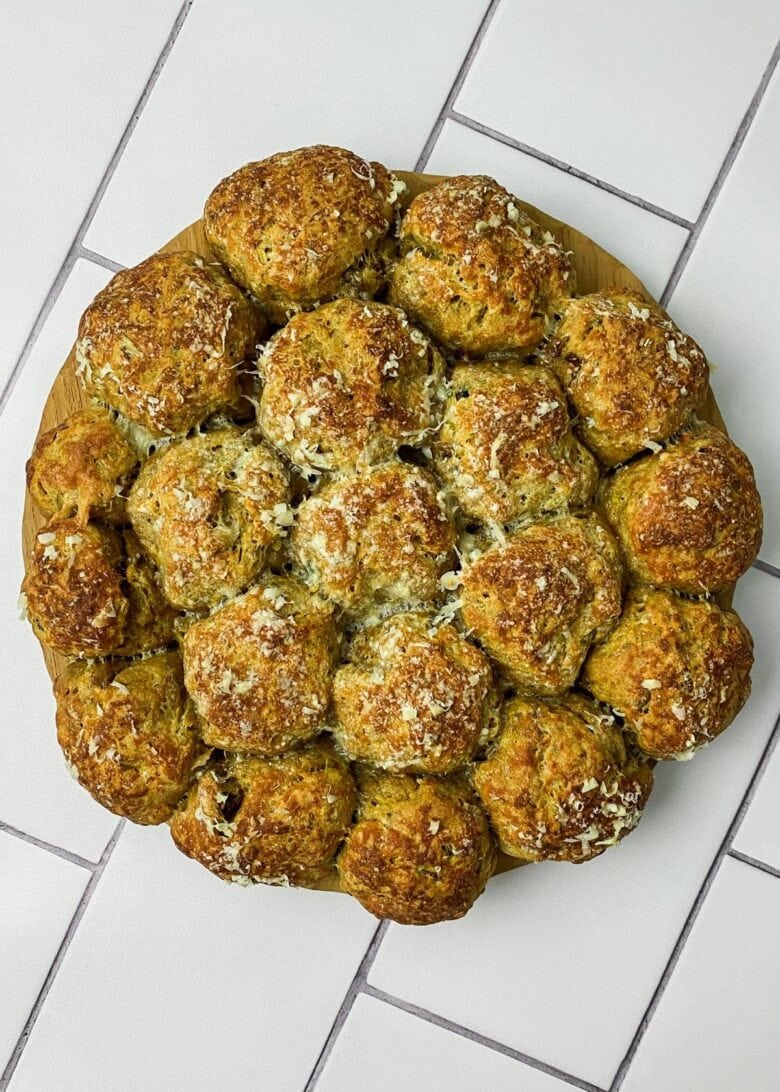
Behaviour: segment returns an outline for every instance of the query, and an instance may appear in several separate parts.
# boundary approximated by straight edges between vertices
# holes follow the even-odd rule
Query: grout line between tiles
[[[685,229],[690,231],[694,226],[692,222],[639,196],[623,190],[603,180],[552,156],[456,111],[450,109],[445,111],[444,120],[448,119],[523,153],[567,174],[591,185]]]
[[[125,824],[124,818],[117,825],[101,856],[100,861],[96,864],[46,977],[0,1080],[0,1092],[7,1089],[45,1001],[73,938],[121,833]]]
[[[675,969],[701,909],[725,856],[732,853],[732,844],[780,737],[780,716],[778,716],[771,734],[732,821],[712,862],[691,908],[654,993],[638,1027],[626,1054],[617,1070],[609,1091],[616,1092],[620,1089],[639,1046],[653,1018],[670,979]],[[748,859],[747,863],[759,864]]]
[[[355,1001],[358,994],[366,985],[367,977],[389,925],[389,921],[383,920],[378,924],[354,977],[347,991],[326,1039],[304,1088],[304,1092],[313,1092]]]
[[[126,267],[80,244],[76,248],[76,257],[89,261],[104,267],[113,272],[118,272],[126,268]]]
[[[63,859],[73,864],[91,871],[95,870],[97,863],[88,860],[75,853],[27,833],[5,822],[0,819],[0,831],[26,842]]]
[[[414,170],[420,173],[424,170],[433,149],[437,142],[447,116],[461,89],[501,0],[490,0],[478,28],[459,69],[442,107],[431,130],[415,165]]]
[[[756,91],[739,125],[726,155],[698,216],[676,262],[660,300],[661,305],[666,307],[680,280],[703,228],[721,191],[748,133],[780,58],[780,41],[778,41],[763,74]]]
[[[359,991],[433,1025],[460,1036],[569,1084],[586,1092],[601,1092],[599,1087],[486,1036],[437,1014],[406,1001],[369,984],[365,983]]]
[[[769,575],[780,578],[780,568],[775,567],[775,566],[763,561],[759,558],[753,562],[753,567]]]
[[[760,860],[732,848],[729,850],[728,855],[748,866],[750,866],[767,873],[772,876],[780,878],[780,869],[774,867]]]
[[[180,32],[194,0],[185,0],[142,91],[73,239],[72,243],[35,319],[21,352],[0,395],[0,414],[4,408],[44,325],[78,257],[90,255],[90,259],[113,270],[122,267],[99,255],[95,255],[82,246],[82,241],[93,219],[165,63]]]

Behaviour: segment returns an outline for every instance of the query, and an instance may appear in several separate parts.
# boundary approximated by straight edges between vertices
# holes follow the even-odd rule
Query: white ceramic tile
[[[739,154],[699,238],[670,303],[671,313],[698,339],[717,367],[712,384],[734,439],[744,447],[754,463],[765,510],[765,534],[760,557],[780,568],[780,490],[777,471],[780,466],[780,432],[777,413],[780,402],[780,372],[777,347],[778,284],[780,280],[780,205],[777,199],[777,179],[780,172],[780,75],[776,71]]]
[[[82,0],[77,4],[58,4],[40,0],[2,4],[0,43],[0,131],[3,135],[0,162],[0,218],[5,258],[0,269],[0,383],[6,382],[48,290],[66,254],[174,22],[181,0],[137,0],[129,4]]]
[[[48,318],[0,419],[0,510],[3,514],[0,541],[0,702],[3,714],[0,771],[0,819],[35,836],[96,861],[118,820],[94,803],[69,775],[55,737],[53,698],[41,651],[27,622],[18,621],[17,601],[23,574],[21,539],[25,463],[33,444],[45,399],[57,372],[72,343],[81,311],[111,275],[103,268],[79,260]]]
[[[631,268],[656,298],[662,293],[688,234],[687,230],[543,162],[455,122],[447,121],[425,169],[433,174],[476,173],[490,174],[523,199],[584,232]]]
[[[689,763],[659,765],[656,786],[643,821],[621,846],[580,867],[558,864],[531,865],[494,879],[471,913],[463,920],[422,929],[394,926],[388,931],[368,979],[376,986],[600,1086],[608,1087],[650,1000],[700,886],[737,809],[780,709],[780,677],[776,670],[780,630],[780,580],[753,569],[740,584],[735,603],[755,635],[757,655],[753,698],[730,730]]]
[[[757,0],[741,5],[737,19],[732,0],[657,0],[650,6],[643,0],[593,4],[592,0],[513,0],[501,4],[455,105],[457,110],[607,182],[694,221],[770,59],[780,25],[780,10],[774,0]]]
[[[41,988],[90,876],[88,871],[6,833],[0,831],[0,981],[2,985],[2,1002],[0,1006],[0,1074],[5,1067]]]
[[[343,895],[292,889],[248,888],[224,884],[175,849],[167,829],[126,826],[92,898],[31,1035],[12,1084],[13,1092],[38,1092],[49,1088],[62,1092],[109,1088],[114,1092],[135,1092],[139,1089],[210,1089],[228,1087],[234,1092],[255,1092],[259,1089],[301,1092],[377,924],[356,902]]]
[[[404,1012],[370,996],[361,994],[357,998],[317,1084],[317,1092],[397,1092],[469,1092],[481,1088],[496,1092],[564,1092],[570,1085],[473,1041]]]
[[[780,1007],[780,880],[726,857],[706,899],[652,1021],[638,1049],[623,1086],[624,1092],[647,1092],[659,1089],[683,1089],[687,1092],[732,1092],[741,1088],[753,1092],[775,1092],[778,1086],[777,1017]]]
[[[776,746],[775,750],[764,772],[754,797],[734,840],[734,848],[777,869],[780,869],[780,746]]]
[[[487,6],[487,0],[396,0],[391,5],[382,0],[331,0],[326,11],[320,0],[257,4],[256,0],[198,0],[186,21],[86,238],[89,246],[125,264],[135,263],[199,216],[208,193],[222,177],[249,160],[310,143],[337,143],[398,168],[411,168],[422,149]]]

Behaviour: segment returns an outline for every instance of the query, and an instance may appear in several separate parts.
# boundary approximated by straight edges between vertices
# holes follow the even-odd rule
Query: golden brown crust
[[[203,609],[246,588],[263,566],[269,545],[283,533],[294,517],[289,507],[290,489],[288,473],[278,456],[262,439],[257,431],[228,426],[172,443],[154,454],[144,465],[130,492],[127,510],[142,544],[159,568],[166,597],[173,605],[190,610]]]
[[[317,145],[277,154],[262,161],[247,164],[219,183],[205,203],[204,224],[209,244],[237,282],[250,290],[274,323],[283,324],[290,314],[336,296],[373,297],[384,284],[386,263],[392,248],[387,237],[395,218],[397,197],[404,188],[382,164],[369,162],[342,148]]]
[[[96,800],[111,811],[142,824],[158,824],[168,819],[187,789],[195,766],[205,752],[198,738],[195,711],[183,687],[181,661],[177,652],[166,652],[135,663],[117,662],[98,664],[72,663],[55,682],[58,739],[74,775]]]
[[[116,409],[155,436],[184,433],[216,413],[236,406],[240,401],[238,366],[251,355],[264,326],[260,315],[218,265],[207,263],[194,252],[181,251],[154,255],[136,266],[117,273],[88,307],[81,319],[76,350],[78,370],[88,394]]]
[[[628,752],[614,720],[577,694],[569,694],[557,705],[516,699],[505,705],[502,732],[487,759],[476,767],[473,778],[503,851],[525,861],[555,860],[578,863],[596,856],[623,838],[638,823],[652,787],[652,770],[646,761]]]
[[[47,517],[77,515],[83,523],[93,517],[112,524],[126,523],[125,491],[138,460],[138,456],[117,426],[111,413],[100,407],[89,407],[75,412],[54,428],[38,436],[26,468],[28,491],[37,508]]]
[[[330,742],[322,737],[300,749],[272,759],[242,754],[228,754],[210,763],[191,790],[189,796],[171,820],[171,833],[177,847],[222,879],[239,884],[264,883],[283,885],[312,885],[332,868],[335,854],[350,825],[357,802],[357,793],[349,768]]]
[[[414,198],[402,222],[400,232],[401,256],[392,273],[390,300],[426,326],[443,345],[478,355],[515,350],[526,350],[537,344],[548,330],[557,307],[574,289],[573,267],[558,243],[523,211],[516,198],[487,176],[454,176]]]
[[[419,611],[394,615],[357,635],[349,649],[349,661],[337,671],[334,686],[335,736],[350,759],[372,763],[383,768],[447,774],[467,764],[490,737],[496,726],[491,664],[481,652],[462,637],[451,624],[436,626],[428,613]]]
[[[484,811],[460,774],[446,779],[364,770],[359,777],[360,803],[357,822],[349,834],[337,862],[341,886],[373,914],[405,924],[426,924],[463,917],[483,890],[495,866],[495,850]]]
[[[593,649],[584,667],[582,683],[600,700],[612,706],[622,716],[643,751],[657,759],[688,758],[697,749],[720,734],[732,722],[750,694],[750,673],[753,661],[752,641],[749,633],[735,612],[722,610],[712,601],[690,601],[665,590],[638,588],[631,591],[620,620],[606,641]]]
[[[573,685],[595,634],[605,631],[619,616],[621,603],[621,567],[617,545],[602,521],[594,513],[551,517],[526,526],[490,548],[464,570],[460,601],[461,619],[521,693],[533,696],[558,696]]]
[[[176,614],[163,597],[153,565],[142,553],[137,537],[129,529],[119,531],[93,523],[85,524],[78,518],[62,519],[57,517],[42,527],[38,534],[22,589],[27,615],[36,634],[42,642],[64,655],[85,656],[120,655],[129,656],[158,649],[173,642]]]
[[[121,539],[117,531],[90,523],[85,525],[78,519],[55,518],[44,525],[38,533],[22,587],[28,617],[39,640],[56,651],[66,655],[100,656],[114,651],[123,641],[128,610],[128,605],[119,568],[122,557]]]
[[[435,426],[443,385],[443,358],[418,329],[411,326],[403,313],[386,305],[341,298],[312,312],[296,315],[268,344],[260,365],[265,378],[258,419],[267,438],[305,472],[343,471],[388,459],[401,444],[420,445]]]
[[[636,582],[653,584],[695,594],[728,588],[745,572],[757,555],[762,533],[762,511],[751,464],[743,452],[716,427],[698,423],[662,452],[639,460],[619,470],[601,483],[600,499],[608,519],[620,539],[628,569]]]
[[[576,427],[581,438],[606,466],[621,462],[677,432],[703,401],[708,387],[708,367],[703,352],[691,338],[683,334],[656,304],[649,302],[636,292],[627,289],[604,291],[566,302],[561,322],[540,356],[565,386],[573,408],[578,415]]]
[[[273,756],[318,734],[326,718],[331,698],[333,668],[338,649],[337,634],[330,605],[315,596],[293,578],[266,576],[254,588],[188,628],[183,640],[186,685],[204,722],[203,738],[212,746]]]
[[[439,579],[451,564],[456,536],[439,495],[438,483],[427,470],[399,462],[392,462],[369,471],[330,482],[301,505],[291,539],[292,550],[314,588],[351,612],[376,611],[391,603],[415,604],[435,599],[439,594]]]
[[[592,499],[599,472],[593,456],[572,436],[564,392],[552,374],[542,367],[505,363],[497,364],[461,364],[453,370],[450,393],[445,406],[443,424],[434,447],[436,469],[468,518],[504,524],[567,506],[580,507]]]

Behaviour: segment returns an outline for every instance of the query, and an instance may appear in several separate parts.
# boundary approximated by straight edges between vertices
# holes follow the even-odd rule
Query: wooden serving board
[[[626,287],[636,289],[646,300],[655,302],[652,296],[633,272],[583,233],[521,200],[521,205],[529,215],[555,236],[567,251],[573,252],[572,261],[576,272],[578,293],[584,294],[607,288]],[[38,433],[51,429],[75,411],[87,405],[87,399],[77,376],[74,345],[57,375],[42,412]],[[160,248],[161,252],[192,250],[211,261],[215,258],[206,240],[202,220],[197,220]],[[22,528],[25,569],[38,531],[45,521],[26,495]],[[408,189],[401,200],[405,207],[413,197],[443,180],[443,176],[396,171],[396,176],[406,182]],[[726,432],[726,426],[710,389],[705,403],[698,415]],[[67,662],[65,658],[41,646],[50,678],[55,679]],[[496,871],[501,872],[520,866],[523,862],[500,854]],[[339,890],[337,878],[327,877],[316,886],[324,889]],[[717,597],[723,606],[731,603],[731,593]]]

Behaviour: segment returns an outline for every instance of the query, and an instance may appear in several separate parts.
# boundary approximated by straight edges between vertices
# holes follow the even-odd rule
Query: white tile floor
[[[771,54],[780,28],[780,10],[772,2],[753,2],[744,9],[744,18],[735,20],[732,0],[643,0],[626,0],[619,4],[589,0],[516,0],[500,5],[455,104],[455,109],[620,189],[695,221]]]
[[[639,1048],[624,1084],[625,1092],[679,1088],[691,1092],[711,1092],[715,1088],[748,1089],[752,1092],[774,1092],[778,1087],[777,1041],[777,990],[780,979],[780,886],[777,879],[741,862],[727,859],[716,877],[673,976]]]
[[[402,1089],[424,1089],[428,1092],[454,1092],[487,1088],[492,1092],[564,1092],[567,1086],[556,1078],[461,1035],[388,1005],[383,1001],[364,993],[357,997],[334,1048],[328,1058],[317,1085],[318,1092],[342,1092],[346,1089],[397,1092]]]
[[[55,4],[45,0],[3,5],[1,36],[3,62],[0,66],[0,131],[3,135],[0,179],[3,201],[3,239],[5,259],[0,268],[0,382],[5,383],[72,242],[166,40],[180,6],[180,0],[136,0],[132,3],[108,3],[104,0],[82,0],[76,5]]]
[[[727,0],[673,0],[587,3],[583,0],[432,0],[428,3],[341,0],[325,7],[314,0],[197,0],[193,3],[89,0],[66,17],[40,1],[7,7],[0,47],[0,102],[4,147],[0,181],[0,218],[8,257],[1,274],[0,384],[9,380],[0,403],[0,607],[4,621],[0,634],[0,1069],[13,1092],[112,1087],[117,1092],[156,1087],[375,1090],[561,1089],[750,1091],[778,1087],[774,1034],[780,1003],[780,750],[769,760],[780,709],[780,499],[776,419],[780,382],[774,345],[780,274],[776,247],[780,87],[774,50],[780,21],[775,0],[755,0],[735,14]],[[136,261],[193,218],[215,179],[250,157],[317,139],[336,141],[401,167],[490,172],[532,202],[575,223],[632,266],[717,362],[714,388],[735,436],[753,456],[767,509],[762,565],[741,582],[737,604],[757,638],[754,697],[729,733],[686,766],[663,766],[645,822],[624,846],[582,869],[540,865],[496,879],[468,919],[426,930],[380,928],[357,905],[338,895],[226,889],[173,852],[165,830],[122,829],[67,778],[54,741],[49,686],[34,640],[15,620],[23,467],[44,398],[84,306],[116,265]]]
[[[45,850],[0,831],[0,980],[3,984],[3,1002],[0,1008],[0,1052],[5,1060],[10,1057],[25,1026],[31,1009],[45,981],[71,919],[76,911],[90,877],[90,872]],[[23,937],[19,931],[19,920],[24,922]]]

